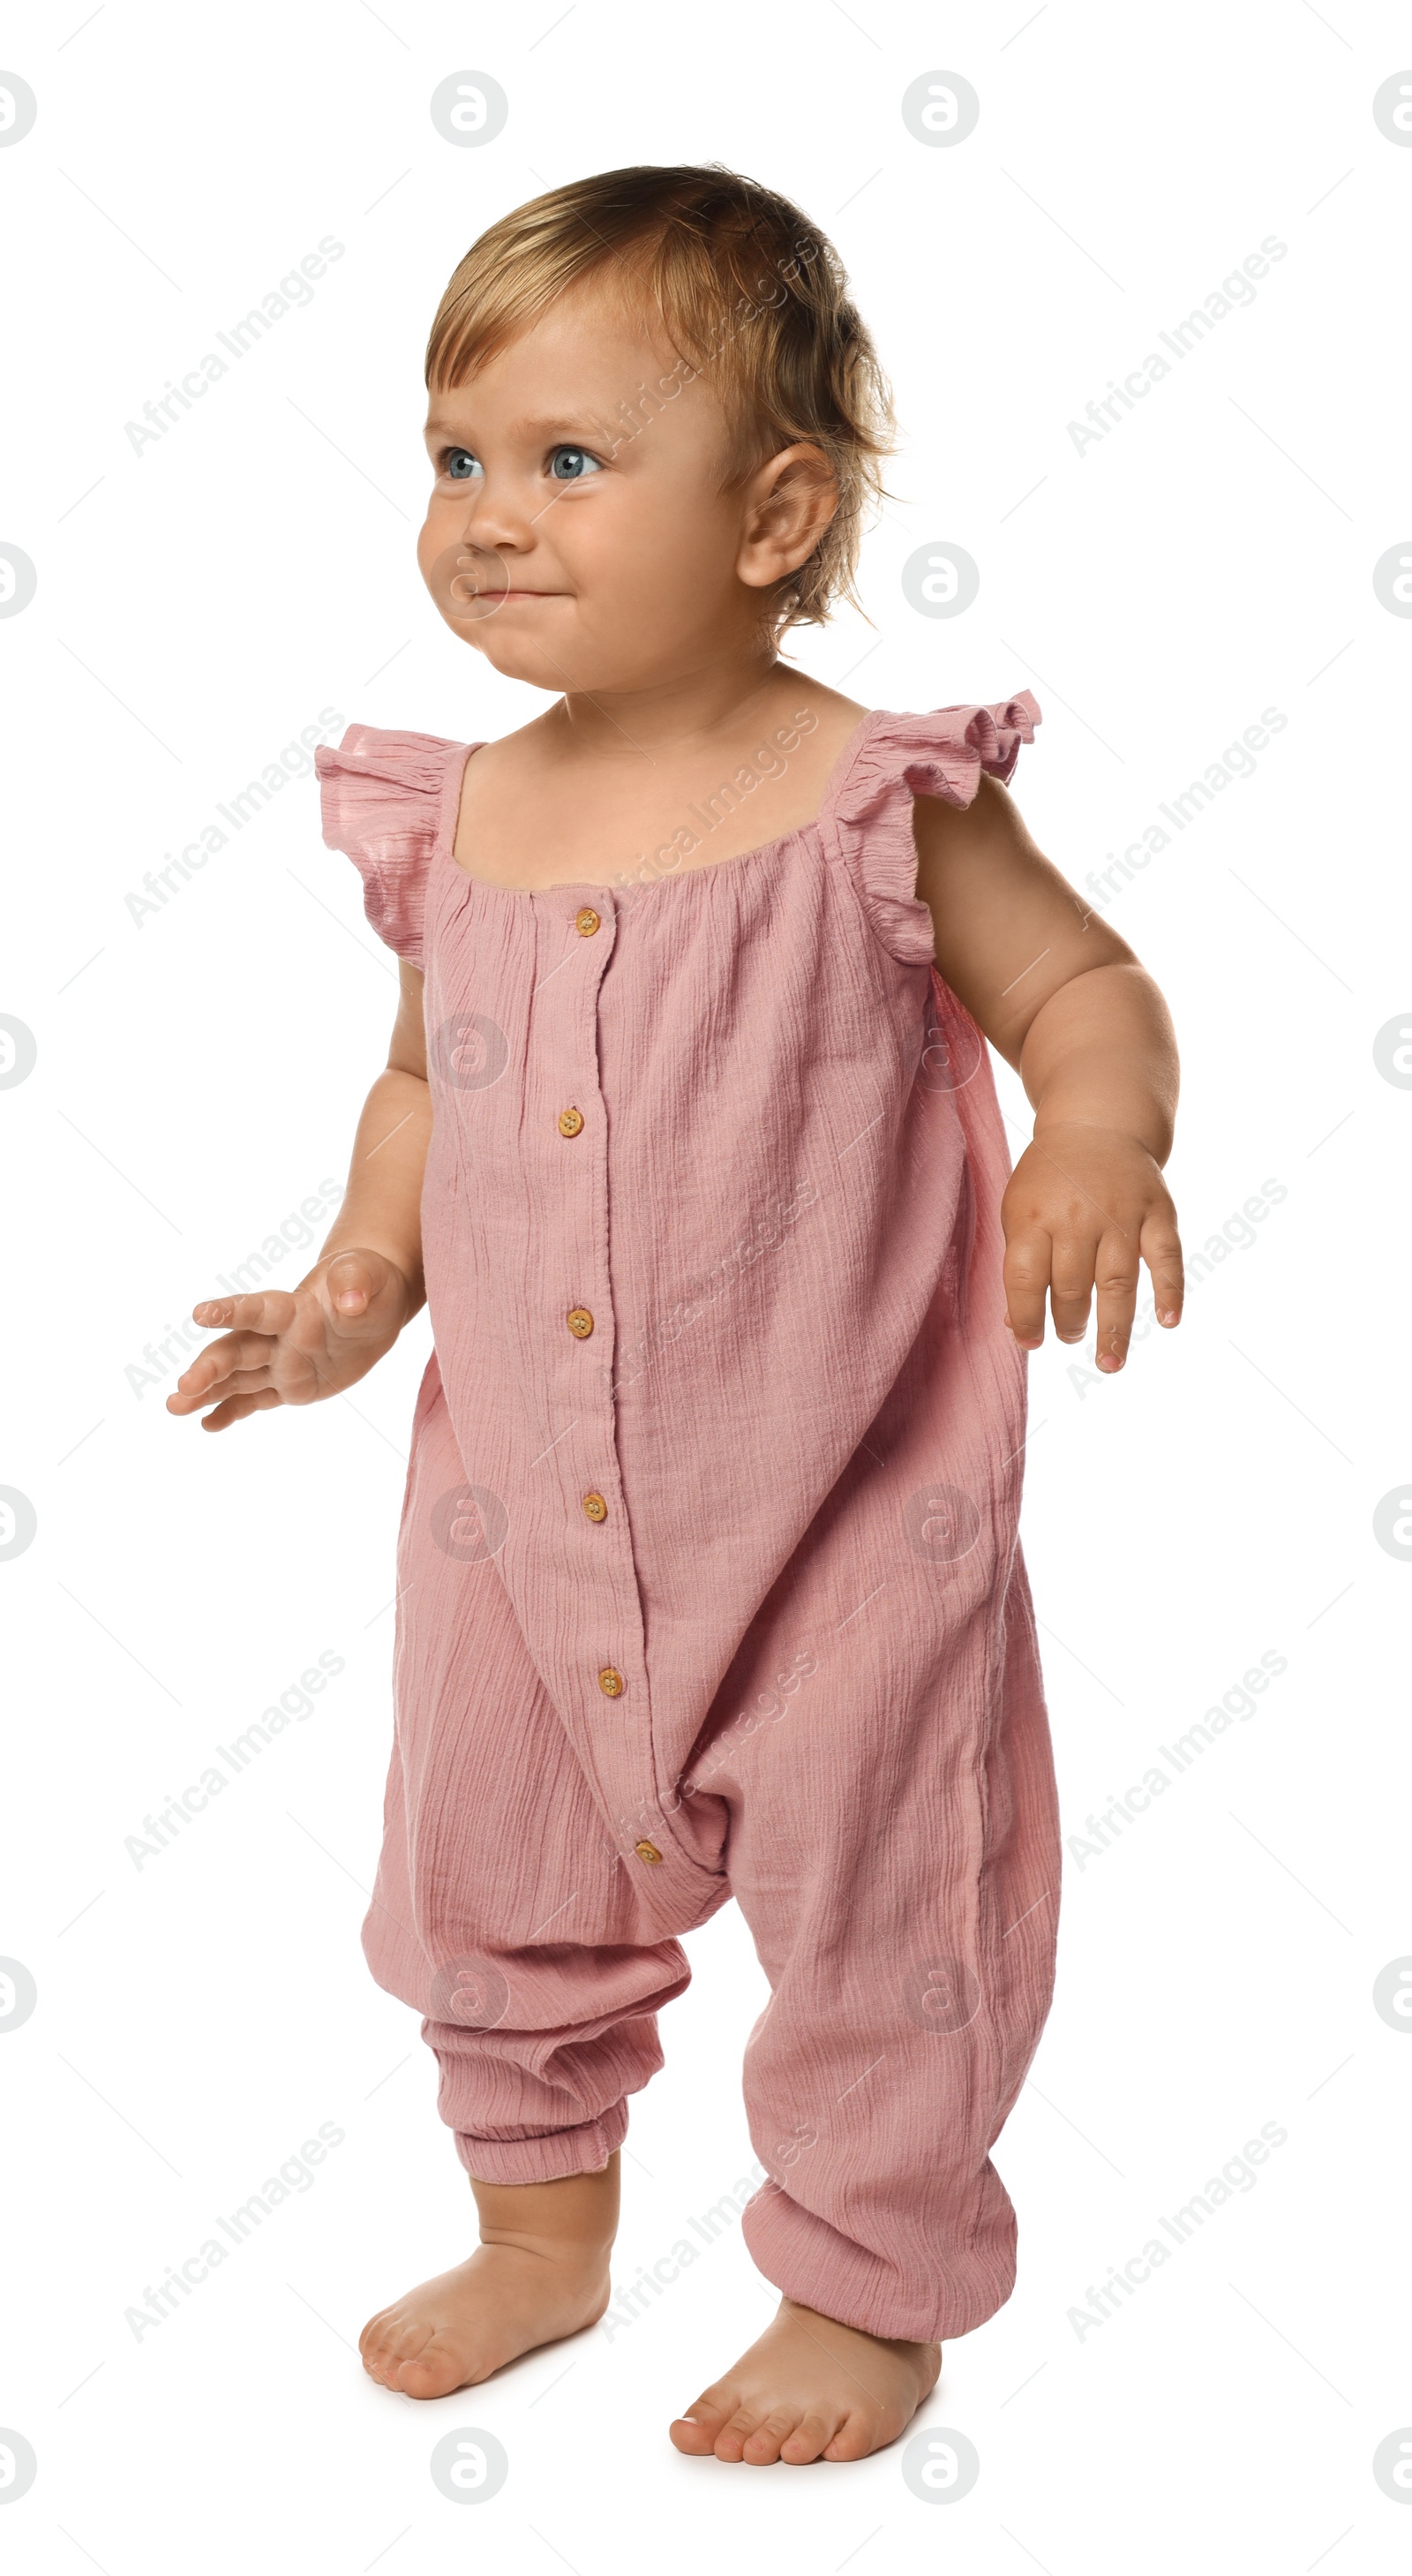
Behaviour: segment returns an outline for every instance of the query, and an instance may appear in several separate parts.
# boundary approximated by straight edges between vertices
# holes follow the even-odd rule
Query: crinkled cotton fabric
[[[984,1040],[935,967],[932,916],[915,894],[914,795],[968,805],[983,773],[1007,781],[1040,716],[1028,690],[1002,704],[869,714],[843,751],[814,821],[739,856],[624,888],[586,880],[528,892],[476,879],[452,855],[464,772],[478,745],[358,725],[318,757],[326,842],[355,860],[378,936],[422,970],[433,1127],[421,1204],[433,1347],[416,1405],[399,1540],[394,1732],[381,1860],[363,1939],[375,1978],[422,2013],[461,2162],[476,2179],[523,2183],[601,2167],[626,2133],[627,2099],[662,2063],[657,2013],[689,1980],[680,1936],[737,1898],[771,1989],[744,2051],[744,2102],[762,2181],[742,2221],[755,2262],[785,2294],[877,2335],[934,2338],[982,2323],[1013,2286],[1016,2219],[990,2153],[1035,2047],[1051,1996],[1060,1866],[1052,1756],[1018,1523],[1025,1427],[1025,1360],[1005,1326],[999,1201],[1010,1166]]]

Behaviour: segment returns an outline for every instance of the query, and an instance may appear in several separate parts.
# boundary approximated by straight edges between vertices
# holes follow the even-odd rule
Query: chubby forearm
[[[424,1169],[432,1128],[432,1109],[427,1081],[417,1074],[391,1066],[374,1081],[361,1114],[353,1146],[347,1186],[335,1223],[321,1249],[320,1260],[337,1251],[355,1248],[378,1251],[407,1279],[414,1312],[425,1300],[421,1242],[420,1203]]]
[[[1020,1052],[1018,1069],[1035,1112],[1035,1136],[1058,1126],[1104,1128],[1136,1139],[1160,1166],[1171,1152],[1178,1090],[1178,1055],[1172,1024],[1164,999],[1150,976],[1135,962],[1109,962],[1073,975],[1046,998],[1030,1023]]]

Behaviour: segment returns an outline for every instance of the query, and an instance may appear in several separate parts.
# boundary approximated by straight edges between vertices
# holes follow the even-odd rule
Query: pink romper
[[[1015,2213],[989,2154],[1033,2053],[1051,1997],[1060,1861],[1051,1749],[1017,1523],[1025,1432],[1025,1360],[1005,1328],[999,1200],[1010,1167],[985,1042],[935,970],[932,918],[915,893],[914,793],[968,805],[983,771],[1007,780],[1040,715],[1027,690],[1005,704],[869,714],[842,753],[815,821],[743,855],[625,889],[584,882],[525,892],[474,879],[452,857],[462,778],[474,745],[356,725],[318,757],[326,842],[355,860],[378,935],[422,970],[433,1129],[421,1204],[433,1352],[416,1403],[399,1543],[394,1733],[380,1865],[363,1941],[376,1980],[422,2013],[462,2164],[479,2180],[526,2183],[602,2167],[626,2132],[626,2100],[661,2064],[656,2015],[690,1975],[679,1937],[736,1897],[772,1990],[744,2051],[744,2104],[764,2181],[742,2222],[758,2268],[788,2296],[879,2336],[937,2339],[985,2321],[1014,2285]]]

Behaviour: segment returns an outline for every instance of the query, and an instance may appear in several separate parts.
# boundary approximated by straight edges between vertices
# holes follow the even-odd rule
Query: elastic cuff
[[[455,2133],[456,2154],[465,2170],[477,2182],[512,2185],[536,2183],[602,2170],[625,2136],[628,2124],[627,2101],[623,2098],[598,2117],[567,2129],[517,2139],[480,2137],[459,2131]]]
[[[879,2338],[945,2342],[986,2323],[1011,2296],[1015,2278],[1015,2229],[1013,2212],[996,2175],[990,2232],[935,2251],[930,2265],[892,2262],[844,2238],[770,2180],[757,2191],[742,2212],[741,2233],[757,2269],[786,2297],[836,2321]]]

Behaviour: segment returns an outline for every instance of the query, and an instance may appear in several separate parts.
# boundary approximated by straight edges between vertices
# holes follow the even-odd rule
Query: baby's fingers
[[[1007,1243],[1004,1270],[1008,1325],[1022,1349],[1037,1347],[1043,1341],[1046,1297],[1051,1276],[1052,1246],[1050,1237],[1036,1228],[1014,1234]]]
[[[249,1414],[276,1406],[282,1401],[275,1389],[267,1388],[261,1391],[250,1393],[232,1393],[201,1418],[202,1431],[220,1431]]]
[[[296,1311],[295,1298],[286,1290],[236,1295],[204,1301],[192,1307],[192,1320],[203,1328],[274,1335],[287,1329]]]
[[[1137,1248],[1130,1237],[1109,1231],[1100,1239],[1095,1266],[1097,1367],[1107,1374],[1121,1369],[1126,1358],[1134,1316],[1139,1268]]]
[[[325,1273],[323,1285],[335,1322],[355,1327],[365,1319],[382,1290],[390,1284],[391,1268],[387,1262],[379,1258],[375,1263],[360,1250],[352,1249],[337,1255],[331,1260]]]
[[[167,1400],[167,1409],[177,1413],[189,1412],[213,1401],[218,1393],[235,1391],[234,1382],[239,1375],[248,1373],[259,1382],[267,1382],[269,1364],[274,1345],[272,1337],[247,1331],[227,1334],[201,1351],[177,1380],[176,1389]]]
[[[1155,1307],[1158,1323],[1170,1329],[1180,1322],[1184,1301],[1184,1272],[1182,1251],[1175,1221],[1167,1210],[1149,1214],[1143,1226],[1139,1249],[1152,1277]]]

